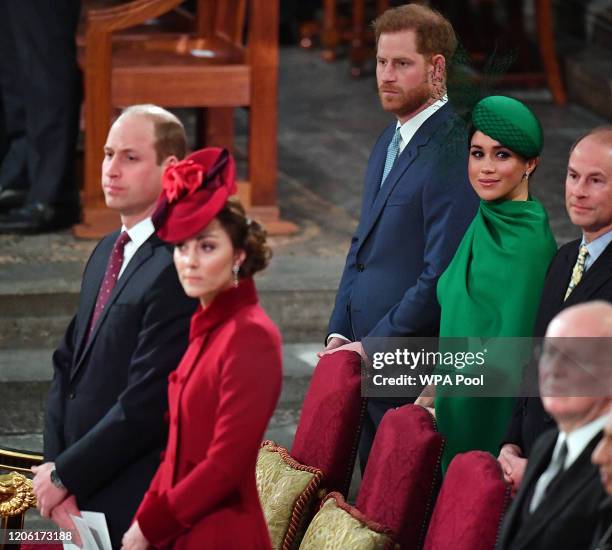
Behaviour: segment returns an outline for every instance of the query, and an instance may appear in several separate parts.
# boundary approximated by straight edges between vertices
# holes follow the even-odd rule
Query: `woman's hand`
[[[151,546],[140,529],[138,521],[135,521],[124,535],[122,539],[122,545],[121,550],[147,550]]]

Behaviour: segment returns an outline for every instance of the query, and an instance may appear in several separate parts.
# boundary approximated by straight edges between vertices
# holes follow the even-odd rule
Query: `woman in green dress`
[[[483,339],[501,337],[531,337],[547,268],[557,248],[543,205],[529,194],[529,178],[537,166],[542,146],[542,129],[535,115],[521,102],[505,96],[492,96],[479,101],[472,114],[473,132],[471,136],[469,158],[469,178],[474,189],[481,199],[480,207],[448,267],[439,280],[437,294],[441,309],[440,337],[463,337]],[[453,395],[438,386],[434,404],[439,431],[447,438],[443,460],[444,472],[455,454],[476,449],[488,451],[497,456],[511,413],[514,400],[510,397],[472,397]],[[522,366],[506,359],[501,366],[502,377],[519,382]]]

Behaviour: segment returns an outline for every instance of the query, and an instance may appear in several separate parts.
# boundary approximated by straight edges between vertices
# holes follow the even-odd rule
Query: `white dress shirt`
[[[585,262],[585,271],[587,271],[603,252],[612,241],[612,230],[587,243],[584,238],[584,236],[580,245],[586,245],[588,252]]]
[[[122,226],[121,231],[126,231],[130,237],[130,241],[125,244],[123,262],[120,270],[119,277],[120,278],[130,261],[144,242],[146,242],[155,230],[154,226],[150,217],[148,217],[127,230],[125,226]]]
[[[579,457],[591,441],[604,427],[608,419],[608,414],[605,414],[585,425],[570,432],[559,432],[552,456],[550,464],[537,481],[529,509],[532,514],[542,501],[545,493],[553,478],[555,478],[558,472],[554,467],[557,458],[564,443],[567,445],[567,454],[563,466],[563,471],[567,470]]]
[[[423,123],[448,102],[448,98],[446,94],[439,100],[438,100],[402,124],[397,120],[396,129],[400,127],[401,140],[399,146],[399,151],[400,155],[402,152],[409,143]]]

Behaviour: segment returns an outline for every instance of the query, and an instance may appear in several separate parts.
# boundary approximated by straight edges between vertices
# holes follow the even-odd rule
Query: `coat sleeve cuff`
[[[181,523],[174,513],[168,500],[167,491],[160,494],[150,492],[143,502],[137,514],[136,518],[145,537],[151,545],[158,546],[175,539],[189,527]]]

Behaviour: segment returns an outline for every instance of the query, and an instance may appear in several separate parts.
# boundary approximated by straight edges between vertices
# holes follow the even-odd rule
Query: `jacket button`
[[[160,460],[163,461],[165,459],[166,453],[165,451],[161,451],[160,456]]]
[[[357,269],[359,272],[363,272],[365,268],[365,265],[362,263],[358,263],[357,265]]]
[[[166,424],[169,424],[169,411],[165,411],[164,414],[163,419]]]
[[[77,394],[73,391],[72,391],[68,394],[68,398],[72,400],[75,399],[76,395]]]
[[[177,375],[175,371],[174,371],[169,375],[168,379],[170,383],[175,383],[177,379]]]

